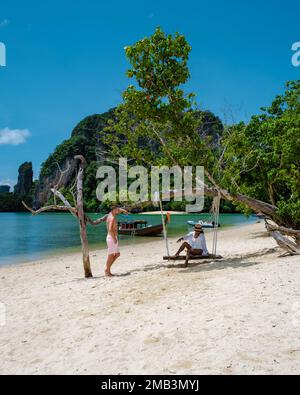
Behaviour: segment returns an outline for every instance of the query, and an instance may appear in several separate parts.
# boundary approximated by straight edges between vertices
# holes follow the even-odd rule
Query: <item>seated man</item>
[[[188,266],[188,262],[190,258],[191,255],[207,255],[209,254],[207,249],[205,237],[202,227],[200,224],[196,224],[194,228],[194,232],[190,232],[189,234],[184,237],[180,238],[177,242],[179,242],[184,241],[184,242],[179,249],[175,255],[175,257],[178,257],[182,251],[186,249],[187,253],[186,255],[185,266],[186,267]]]

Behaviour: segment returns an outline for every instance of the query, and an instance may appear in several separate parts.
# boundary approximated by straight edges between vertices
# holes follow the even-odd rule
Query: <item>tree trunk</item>
[[[233,195],[227,190],[220,187],[215,181],[209,172],[205,171],[205,173],[208,178],[215,187],[209,187],[206,185],[204,185],[204,194],[214,197],[220,193],[222,198],[229,201],[234,201],[245,205],[250,208],[255,212],[258,213],[258,212],[262,213],[273,220],[280,225],[284,225],[280,219],[276,214],[278,208],[274,205],[258,200],[242,194]]]
[[[298,248],[296,244],[286,237],[285,237],[278,231],[271,231],[270,233],[271,235],[275,240],[279,246],[280,247],[286,251],[289,255],[300,255],[300,248]]]
[[[86,166],[86,161],[83,156],[79,155],[80,156],[75,156],[75,159],[80,161],[79,169],[77,177],[77,213],[79,222],[80,230],[80,235],[82,247],[83,261],[84,273],[86,278],[90,278],[93,277],[91,269],[89,251],[89,246],[87,234],[87,230],[86,217],[84,211],[83,188],[83,179],[84,169]]]
[[[235,195],[237,196],[232,196],[229,192],[225,190],[221,190],[222,197],[223,197],[227,200],[229,200],[237,202],[242,203],[257,213],[261,213],[265,215],[267,219],[271,219],[277,226],[272,226],[266,222],[266,226],[272,236],[280,247],[286,251],[290,255],[300,255],[300,230],[294,229],[289,228],[290,224],[283,220],[284,219],[277,215],[278,208],[274,205],[240,194]],[[296,241],[294,242],[285,236],[291,237]]]
[[[279,246],[280,247],[285,250],[288,254],[293,255],[300,255],[300,243],[299,245],[300,237],[300,230],[296,230],[283,227],[276,226],[269,224],[266,220],[266,228],[270,233],[270,234],[275,240]],[[294,242],[287,237],[284,236],[289,236],[289,237],[294,239],[296,241]]]

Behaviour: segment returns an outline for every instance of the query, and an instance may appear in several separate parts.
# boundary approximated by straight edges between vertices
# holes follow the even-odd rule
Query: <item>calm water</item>
[[[10,264],[35,260],[60,252],[69,252],[80,249],[80,243],[77,220],[67,213],[47,213],[34,217],[30,214],[24,213],[0,213],[0,228],[1,232],[0,241],[0,265]],[[175,215],[171,216],[171,222],[168,226],[168,234],[171,236],[184,235],[190,228],[187,224],[187,220],[195,220],[201,218],[206,219],[207,215]],[[89,238],[92,248],[105,247],[106,231],[105,223],[95,227],[89,226]],[[247,218],[242,215],[236,214],[222,214],[220,220],[221,226],[234,226],[248,223],[256,221],[254,217]],[[161,222],[161,217],[157,215],[132,215],[124,217],[120,216],[118,220],[127,219],[145,219],[151,224],[156,224]],[[143,238],[124,236],[120,236],[121,244],[138,243],[148,240],[153,240],[153,238]],[[94,219],[100,215],[95,215]]]

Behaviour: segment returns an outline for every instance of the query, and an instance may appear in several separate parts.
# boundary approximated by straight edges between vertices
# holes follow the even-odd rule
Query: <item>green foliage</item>
[[[184,87],[190,76],[188,66],[188,61],[191,48],[185,38],[181,34],[167,35],[159,27],[152,36],[143,39],[125,49],[130,66],[127,76],[135,81],[123,93],[123,103],[114,111],[85,118],[74,130],[70,139],[60,144],[44,163],[41,170],[40,187],[57,169],[57,163],[62,164],[78,154],[84,155],[89,163],[85,172],[84,191],[87,211],[97,211],[106,209],[112,204],[106,201],[100,205],[95,195],[97,181],[96,172],[99,161],[97,150],[115,159],[121,156],[129,158],[133,164],[141,164],[149,168],[152,165],[170,165],[191,166],[204,165],[220,186],[227,189],[233,196],[239,193],[264,201],[277,207],[276,214],[281,223],[296,229],[300,229],[300,81],[289,82],[285,93],[276,97],[270,107],[262,109],[262,114],[252,117],[249,123],[240,123],[224,129],[221,121],[209,111],[199,111],[195,104],[195,94],[184,92]],[[10,194],[0,196],[0,206],[7,210],[14,205],[19,208],[20,197]],[[222,202],[223,211],[232,211],[235,207],[250,213],[248,208],[235,203]],[[173,210],[183,209],[184,203],[170,202],[164,207]],[[65,193],[74,179],[74,173],[65,187]],[[210,206],[212,200],[206,199],[206,211]]]
[[[24,211],[24,207],[22,205],[22,197],[18,196],[13,193],[2,193],[4,194],[0,194],[0,212],[17,212]]]
[[[183,96],[183,92],[179,87],[187,81],[189,77],[189,71],[187,65],[189,54],[191,48],[183,36],[176,33],[175,36],[167,35],[158,27],[151,38],[145,38],[134,45],[126,48],[126,55],[132,67],[127,73],[129,78],[135,78],[140,89],[130,86],[124,93],[124,100],[136,104],[141,111],[149,110],[148,116],[164,118],[168,120],[170,116],[170,111],[175,110],[180,111],[189,106],[192,95],[186,100]]]
[[[252,118],[248,124],[242,123],[228,127],[225,133],[215,117],[204,112],[197,112],[194,107],[194,94],[184,94],[183,87],[189,77],[187,61],[191,49],[184,37],[178,34],[168,36],[158,28],[153,35],[138,42],[133,46],[126,48],[126,54],[132,68],[128,72],[129,78],[135,78],[136,86],[130,85],[123,94],[124,101],[115,112],[115,117],[107,130],[107,138],[112,146],[112,152],[117,155],[121,154],[143,164],[193,166],[202,165],[212,174],[222,188],[226,188],[233,194],[241,193],[274,205],[278,207],[276,215],[280,222],[292,227],[300,228],[300,202],[299,195],[300,187],[299,176],[300,120],[299,115],[300,81],[289,82],[285,94],[277,97],[269,108],[263,109],[263,114]],[[211,116],[213,125],[204,134],[205,118],[207,125]],[[249,209],[236,204],[239,209],[249,213]],[[146,140],[148,142],[145,146],[141,143]]]
[[[78,124],[73,131],[71,137],[56,147],[54,151],[42,165],[39,182],[39,188],[43,187],[49,187],[49,182],[58,170],[58,163],[61,167],[68,162],[72,162],[75,155],[82,155],[86,158],[88,165],[85,170],[84,185],[85,207],[86,211],[94,212],[99,211],[99,203],[96,198],[96,184],[97,186],[96,174],[98,163],[98,153],[107,150],[100,137],[103,129],[107,124],[108,119],[112,119],[113,114],[112,110],[108,112],[100,115],[95,115],[87,117]],[[74,182],[76,174],[74,172],[69,178],[62,191],[67,194],[72,202],[73,197],[69,192],[69,188]]]
[[[228,188],[234,193],[242,193],[270,203],[278,207],[277,215],[289,226],[300,228],[300,95],[300,81],[295,81],[287,84],[287,90],[283,95],[277,96],[271,106],[263,109],[263,113],[258,116],[254,116],[248,124],[241,123],[230,127],[223,139],[222,144],[227,147],[224,157],[223,169],[220,180],[223,186]]]
[[[114,118],[105,130],[105,141],[110,145],[112,156],[122,156],[133,159],[135,163],[146,166],[155,165],[171,165],[190,166],[203,165],[213,161],[214,156],[219,148],[219,141],[223,132],[222,122],[211,112],[195,110],[194,101],[195,94],[183,92],[182,85],[189,80],[188,59],[191,48],[183,36],[177,33],[173,36],[164,34],[159,27],[151,37],[143,39],[132,46],[126,48],[126,54],[132,67],[128,72],[128,77],[136,79],[136,86],[130,85],[123,95],[124,102],[116,109]]]
[[[60,164],[64,163],[68,159],[73,159],[75,155],[79,155],[80,154],[86,157],[89,164],[97,160],[97,149],[101,150],[104,147],[100,138],[100,133],[106,125],[108,120],[112,118],[113,114],[112,110],[109,111],[100,115],[95,115],[87,117],[78,124],[73,131],[71,138],[58,145],[54,151],[42,165],[40,174],[42,178],[50,175],[57,170],[57,163]]]
[[[134,159],[137,163],[146,164],[164,165],[177,163],[183,165],[200,165],[212,160],[211,155],[217,147],[223,128],[221,121],[209,111],[197,111],[194,106],[194,93],[185,93],[181,86],[189,80],[188,60],[191,49],[184,37],[177,32],[174,36],[166,35],[159,27],[152,36],[144,39],[131,46],[126,48],[126,54],[132,67],[128,72],[128,77],[136,79],[137,86],[130,85],[123,95],[124,102],[115,110],[115,118],[107,129],[106,141],[113,146],[112,154],[121,155]]]

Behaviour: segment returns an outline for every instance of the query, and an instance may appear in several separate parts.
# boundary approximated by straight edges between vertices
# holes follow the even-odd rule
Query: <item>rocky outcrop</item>
[[[101,135],[103,136],[103,129],[107,124],[107,120],[113,117],[112,110],[106,113],[88,116],[77,125],[72,132],[71,137],[58,146],[43,164],[41,170],[39,180],[36,187],[33,205],[38,208],[47,203],[52,197],[51,189],[54,185],[60,188],[68,188],[74,179],[76,172],[76,164],[74,160],[74,155],[83,155],[88,162],[88,166],[85,172],[86,176],[85,194],[87,201],[95,198],[96,180],[96,164],[100,158],[96,154],[104,145]]]
[[[33,204],[34,208],[39,208],[50,200],[52,196],[51,188],[56,187],[61,188],[66,186],[70,184],[73,178],[75,173],[76,165],[74,159],[68,157],[63,159],[59,166],[53,167],[53,170],[48,174],[41,176],[37,184],[35,192]]]
[[[59,145],[43,164],[41,170],[39,180],[35,188],[35,194],[33,203],[34,208],[38,208],[47,203],[52,197],[51,189],[54,185],[60,188],[68,188],[73,182],[76,172],[76,164],[74,160],[74,155],[82,155],[86,158],[88,165],[85,171],[84,188],[84,193],[87,211],[97,211],[99,207],[99,203],[96,198],[96,189],[97,183],[96,176],[97,168],[102,161],[105,160],[106,152],[110,150],[105,143],[105,128],[109,119],[114,119],[114,109],[105,113],[89,116],[82,120],[73,130],[70,138]],[[201,137],[210,136],[212,146],[218,146],[219,140],[223,130],[222,122],[215,115],[208,111],[204,112],[199,111],[197,115],[202,121],[202,125],[199,129],[199,133]],[[158,149],[157,142],[146,140],[140,143],[150,145],[152,150]]]
[[[19,167],[18,174],[18,181],[14,188],[14,191],[15,195],[24,196],[25,196],[29,195],[32,189],[33,185],[33,176],[32,163],[30,162],[25,162]]]

